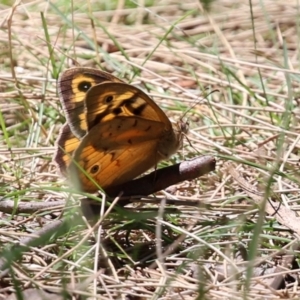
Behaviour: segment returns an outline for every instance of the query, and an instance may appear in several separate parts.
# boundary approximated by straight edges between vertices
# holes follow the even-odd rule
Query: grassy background
[[[68,203],[68,207],[45,208],[29,212],[8,211],[2,208],[0,242],[2,257],[9,261],[9,272],[1,275],[0,294],[2,298],[13,291],[35,288],[58,292],[63,290],[100,299],[139,299],[270,299],[300,295],[295,277],[298,271],[297,261],[289,268],[285,266],[289,274],[285,279],[285,290],[276,290],[272,285],[277,265],[282,263],[281,248],[287,249],[298,242],[297,218],[280,213],[271,214],[267,208],[269,202],[297,212],[299,195],[299,3],[295,1],[243,1],[217,0],[208,5],[195,0],[179,1],[166,0],[162,1],[78,1],[71,3],[64,1],[45,1],[1,2],[0,7],[0,189],[1,200],[11,200],[16,203],[43,204],[61,200]],[[155,196],[186,200],[189,205],[172,208],[161,205],[143,205],[112,213],[102,218],[98,231],[89,230],[89,225],[81,217],[78,206],[80,195],[75,194],[58,172],[52,161],[57,135],[65,119],[57,96],[56,81],[60,72],[75,65],[103,69],[145,90],[164,109],[171,120],[177,122],[182,117],[190,122],[190,132],[182,150],[162,166],[205,154],[214,155],[218,162],[216,171],[196,180],[179,184],[172,195],[163,191]],[[39,246],[23,249],[9,247],[55,220],[62,212],[69,225],[68,234],[43,236]],[[169,248],[170,254],[162,255]]]

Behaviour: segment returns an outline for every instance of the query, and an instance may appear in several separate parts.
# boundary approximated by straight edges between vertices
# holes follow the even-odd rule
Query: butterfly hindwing
[[[100,186],[104,188],[121,184],[136,177],[155,165],[158,161],[162,159],[157,150],[158,144],[160,139],[164,134],[164,124],[160,122],[148,120],[130,116],[132,117],[120,117],[112,119],[94,126],[82,140],[73,157],[74,161],[70,164],[69,172],[77,183],[78,182],[83,190],[89,192],[94,192],[99,188],[92,182],[91,178]]]
[[[77,149],[80,144],[80,139],[77,138],[72,132],[67,122],[66,124],[64,124],[60,131],[59,137],[58,138],[56,142],[57,150],[54,156],[54,160],[57,164],[59,168],[61,173],[66,176],[67,174],[67,168],[69,165],[71,161],[72,157],[72,155],[76,149]]]

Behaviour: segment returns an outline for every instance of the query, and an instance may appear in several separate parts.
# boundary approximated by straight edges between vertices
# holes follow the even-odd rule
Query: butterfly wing
[[[81,190],[88,192],[95,192],[99,189],[97,184],[103,188],[119,185],[132,179],[143,173],[156,164],[161,158],[157,150],[158,141],[164,136],[164,123],[157,121],[153,121],[133,116],[126,117],[120,116],[94,126],[82,140],[79,147],[76,150],[69,168],[69,172],[72,181],[79,185]]]
[[[76,67],[67,70],[62,73],[58,81],[58,90],[63,108],[66,115],[67,123],[62,128],[57,139],[56,144],[58,148],[54,156],[54,160],[59,167],[60,171],[63,175],[66,175],[66,169],[70,162],[72,154],[80,143],[80,139],[86,134],[87,125],[85,107],[84,101],[87,93],[90,88],[100,83],[107,81],[122,82],[121,80],[108,73],[99,70],[88,68],[80,68]]]
[[[77,138],[72,132],[68,123],[65,123],[61,129],[58,137],[56,142],[57,150],[54,156],[53,160],[55,161],[59,168],[61,173],[66,176],[67,174],[67,168],[69,165],[71,161],[72,157],[72,155],[79,145],[81,140]]]
[[[94,126],[99,123],[119,116],[134,116],[150,120],[158,121],[163,123],[165,128],[169,130],[172,126],[169,120],[165,114],[153,100],[141,90],[131,85],[125,83],[105,82],[96,86],[95,86],[89,90],[86,96],[87,123],[88,131]]]
[[[122,116],[133,116],[153,121],[161,122],[164,133],[164,136],[158,142],[156,151],[162,156],[162,159],[166,159],[176,152],[182,141],[182,132],[176,128],[173,128],[171,123],[167,116],[155,102],[146,94],[141,90],[131,85],[125,83],[105,82],[96,86],[95,86],[88,91],[85,102],[87,114],[87,123],[88,131],[99,123]]]
[[[84,101],[87,93],[90,88],[106,81],[121,82],[121,80],[108,73],[96,69],[88,68],[75,67],[67,70],[63,72],[58,81],[58,90],[60,98],[61,103],[65,113],[67,121],[70,126],[71,130],[77,138],[82,138],[86,133],[87,127]]]

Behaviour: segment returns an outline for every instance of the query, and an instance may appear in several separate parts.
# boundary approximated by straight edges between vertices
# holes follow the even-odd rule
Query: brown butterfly
[[[98,70],[82,68],[74,68],[63,73],[59,80],[59,88],[62,103],[66,113],[67,122],[70,126],[64,125],[57,142],[58,150],[54,158],[63,173],[67,170],[72,182],[85,192],[96,192],[100,187],[104,189],[110,187],[118,185],[131,180],[153,167],[160,161],[168,158],[177,151],[181,144],[183,135],[180,128],[173,127],[170,121],[165,114],[153,100],[142,91],[131,85],[122,82],[117,78]]]

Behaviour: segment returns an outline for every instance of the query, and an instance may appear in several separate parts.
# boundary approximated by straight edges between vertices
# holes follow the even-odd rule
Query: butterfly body
[[[59,149],[54,160],[60,165],[62,172],[66,171],[70,174],[72,182],[79,185],[81,190],[88,192],[96,192],[100,187],[104,189],[110,187],[121,184],[138,176],[157,164],[161,160],[168,158],[177,151],[181,144],[182,138],[181,132],[173,128],[171,122],[157,104],[142,91],[130,85],[124,83],[114,77],[110,81],[106,80],[96,84],[97,80],[93,81],[91,86],[83,95],[78,87],[85,85],[78,82],[79,75],[74,77],[74,71],[72,75],[76,83],[71,82],[77,89],[73,94],[61,93],[63,102],[65,101],[64,96],[69,94],[72,99],[83,99],[72,106],[74,110],[69,113],[68,109],[71,105],[63,104],[67,115],[67,119],[71,126],[65,125],[58,140]],[[82,117],[75,119],[76,108]],[[77,98],[76,92],[81,95]],[[64,73],[61,78],[64,79]]]

